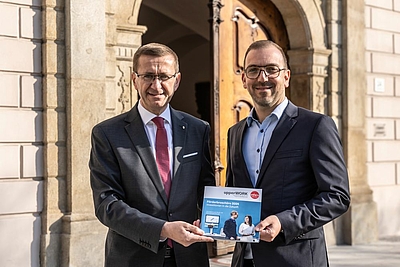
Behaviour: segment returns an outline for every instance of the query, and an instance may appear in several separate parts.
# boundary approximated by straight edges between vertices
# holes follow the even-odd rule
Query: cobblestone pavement
[[[400,237],[386,240],[381,240],[372,244],[348,246],[349,245],[332,246],[328,247],[328,255],[331,267],[400,267]],[[225,267],[230,265],[232,254],[228,254],[210,259],[210,267]],[[260,267],[266,267],[265,265]]]

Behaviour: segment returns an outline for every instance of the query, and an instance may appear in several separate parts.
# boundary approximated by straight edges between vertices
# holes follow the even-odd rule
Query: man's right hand
[[[272,242],[279,233],[280,233],[281,229],[281,224],[279,218],[275,215],[271,215],[266,218],[262,221],[255,227],[255,231],[261,232],[260,233],[260,239],[267,242]]]

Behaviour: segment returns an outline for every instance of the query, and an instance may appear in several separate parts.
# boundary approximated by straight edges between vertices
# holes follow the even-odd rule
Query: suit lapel
[[[265,173],[269,165],[277,150],[288,134],[297,121],[295,118],[298,114],[298,108],[289,101],[289,103],[272,134],[269,144],[264,157],[256,187],[258,186],[265,175]]]
[[[184,148],[187,137],[187,123],[183,120],[183,116],[181,114],[170,107],[171,113],[172,126],[173,138],[173,160],[174,158],[173,167],[173,177],[171,191],[170,195],[172,198],[175,194],[176,189],[177,191],[177,187],[180,183],[179,182],[180,176],[176,175],[180,165],[180,162],[183,160],[182,155],[183,155],[182,150]]]
[[[237,135],[232,137],[231,143],[233,143],[236,147],[237,151],[240,151],[237,153],[233,153],[234,155],[238,155],[240,158],[234,162],[238,164],[238,166],[234,166],[234,168],[238,168],[239,170],[243,170],[243,172],[248,180],[250,185],[253,186],[249,175],[247,166],[246,165],[242,148],[243,144],[243,141],[244,133],[247,127],[247,123],[246,119],[244,119],[239,126],[237,131],[236,132]],[[233,141],[235,140],[239,140],[237,142]]]
[[[146,133],[143,124],[143,122],[138,112],[136,104],[131,110],[128,114],[125,120],[127,124],[125,128],[139,156],[142,160],[144,167],[149,175],[150,178],[166,204],[168,203],[167,197],[164,191],[161,179],[158,172],[158,168]]]

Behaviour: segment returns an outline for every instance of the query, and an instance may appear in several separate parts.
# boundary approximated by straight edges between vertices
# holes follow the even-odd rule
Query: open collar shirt
[[[283,102],[276,107],[273,112],[260,123],[255,117],[255,112],[254,108],[251,110],[249,115],[246,120],[247,124],[247,128],[244,134],[244,138],[243,142],[242,147],[243,154],[249,175],[254,187],[256,185],[264,157],[266,151],[271,138],[272,134],[288,103],[288,99],[286,97]]]

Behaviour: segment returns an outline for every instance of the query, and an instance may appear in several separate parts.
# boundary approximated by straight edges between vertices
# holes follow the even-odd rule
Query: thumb
[[[268,227],[270,224],[271,223],[269,219],[267,218],[262,221],[255,227],[255,231],[261,231]]]
[[[186,230],[193,233],[193,234],[202,235],[204,234],[204,231],[198,227],[197,226],[188,224],[186,228]]]
[[[198,218],[197,220],[193,222],[193,225],[197,227],[200,227],[200,221]]]

